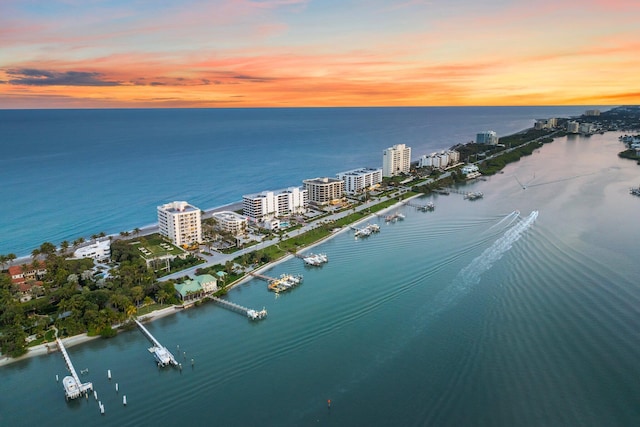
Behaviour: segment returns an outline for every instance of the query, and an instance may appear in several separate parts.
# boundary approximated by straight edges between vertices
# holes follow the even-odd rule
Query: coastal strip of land
[[[0,367],[12,363],[21,361],[30,358],[49,354],[58,350],[55,342],[51,342],[29,347],[27,353],[17,358],[12,358],[4,355],[0,355]],[[138,318],[142,321],[149,322],[181,312],[180,306],[176,305],[172,305],[158,310],[153,311]],[[95,340],[102,337],[99,335],[90,336],[86,333],[68,337],[63,339],[65,347],[71,347]],[[289,254],[285,254],[280,258],[258,267],[250,273],[260,274],[292,258],[295,255]],[[345,226],[340,229],[300,249],[301,250],[308,250],[321,244],[349,230],[350,226]],[[407,198],[379,211],[377,214],[382,214],[403,205],[407,201],[413,198],[421,196],[423,194],[414,194]],[[230,290],[249,281],[255,279],[248,272],[240,279],[229,285],[226,289]],[[376,213],[372,213],[351,224],[354,226],[367,221],[375,217]],[[210,210],[211,212],[228,209],[237,205],[237,203]],[[152,228],[148,227],[146,230],[153,234]],[[120,325],[113,325],[113,329],[118,329]]]

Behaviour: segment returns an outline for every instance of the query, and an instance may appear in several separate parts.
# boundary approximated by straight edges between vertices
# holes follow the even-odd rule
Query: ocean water
[[[4,201],[0,221],[0,253],[27,255],[46,240],[56,244],[100,233],[114,234],[157,222],[157,205],[176,200],[186,200],[204,210],[241,200],[244,194],[302,185],[302,180],[319,176],[332,176],[341,171],[364,166],[381,167],[382,150],[394,144],[404,143],[412,147],[413,158],[475,139],[475,133],[489,129],[507,135],[532,126],[536,118],[567,117],[582,114],[589,106],[573,107],[356,108],[104,110],[0,110],[0,200]]]
[[[640,199],[628,194],[629,187],[637,185],[638,165],[616,156],[622,147],[615,133],[586,137],[560,138],[504,169],[503,173],[468,185],[466,189],[484,192],[485,198],[471,202],[456,194],[423,197],[415,203],[435,202],[435,212],[422,213],[406,205],[398,209],[407,219],[387,224],[380,218],[381,233],[357,240],[348,230],[312,250],[328,254],[329,263],[320,268],[307,268],[295,257],[274,267],[266,274],[301,273],[305,283],[278,298],[255,279],[231,291],[227,298],[239,304],[270,311],[267,320],[255,323],[210,303],[148,324],[149,330],[181,359],[184,369],[157,369],[147,349],[148,341],[135,330],[68,349],[76,369],[90,369],[83,379],[92,381],[107,412],[101,416],[94,398],[65,402],[61,385],[54,378],[66,374],[60,353],[29,359],[0,368],[0,425],[23,426],[39,424],[77,426],[211,426],[299,426],[320,425],[343,426],[631,426],[640,424],[640,293],[636,230]],[[120,404],[124,393],[129,405]]]

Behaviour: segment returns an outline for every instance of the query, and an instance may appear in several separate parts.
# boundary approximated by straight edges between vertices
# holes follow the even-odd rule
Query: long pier
[[[169,365],[173,365],[177,367],[178,363],[173,355],[166,347],[162,346],[158,340],[136,319],[134,319],[135,322],[140,329],[147,338],[152,342],[153,346],[148,349],[150,353],[152,353],[157,362],[159,367],[163,367]]]
[[[80,380],[76,372],[74,367],[61,339],[56,337],[57,344],[62,354],[68,369],[71,375],[63,378],[63,386],[65,390],[65,395],[66,399],[74,399],[84,394],[86,394],[88,390],[93,390],[93,386],[91,382],[83,383]]]
[[[259,311],[247,308],[235,303],[212,296],[211,299],[220,305],[232,311],[245,315],[252,320],[260,320],[266,318],[267,314],[267,310],[263,308],[263,309]]]

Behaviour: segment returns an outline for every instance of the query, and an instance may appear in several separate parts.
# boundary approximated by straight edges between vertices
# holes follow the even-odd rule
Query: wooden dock
[[[178,362],[170,351],[166,347],[162,346],[158,340],[135,318],[134,321],[146,337],[152,342],[153,346],[148,349],[150,353],[152,353],[157,362],[159,367],[163,367],[169,365],[177,366]]]
[[[267,317],[267,310],[264,308],[260,311],[247,308],[232,302],[216,297],[211,297],[212,300],[218,304],[230,310],[244,315],[251,320],[261,320]]]
[[[65,390],[65,399],[74,399],[81,396],[83,394],[87,394],[88,390],[93,390],[93,386],[91,382],[83,383],[80,380],[77,374],[69,356],[63,344],[62,340],[56,337],[57,344],[62,354],[68,369],[71,375],[63,378],[63,386]]]
[[[251,272],[253,273],[248,273],[252,276],[265,281],[270,282],[277,280],[276,278],[271,277]]]

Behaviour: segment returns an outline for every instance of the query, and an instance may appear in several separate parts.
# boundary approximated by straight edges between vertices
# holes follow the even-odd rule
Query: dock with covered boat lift
[[[148,339],[152,342],[153,346],[148,349],[150,353],[152,353],[157,362],[159,367],[163,367],[169,365],[178,366],[178,362],[170,351],[166,347],[162,346],[158,340],[136,319],[133,319],[139,328]]]
[[[60,338],[56,338],[57,344],[62,354],[68,369],[71,375],[63,378],[63,386],[65,390],[65,397],[67,400],[79,397],[83,394],[86,395],[89,390],[93,390],[92,382],[82,383],[79,378],[63,343]]]
[[[251,320],[261,320],[267,317],[267,310],[264,308],[260,311],[247,308],[240,305],[217,297],[211,297],[212,300],[218,304],[230,310],[244,315]]]

